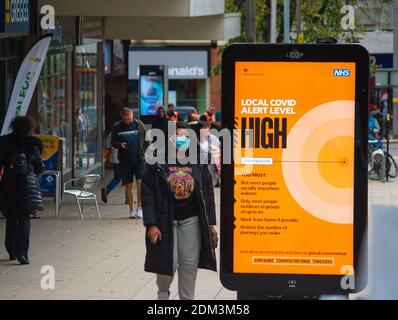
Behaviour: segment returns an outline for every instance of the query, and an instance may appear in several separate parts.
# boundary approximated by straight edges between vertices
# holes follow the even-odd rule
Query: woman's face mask
[[[175,140],[176,149],[179,151],[184,151],[188,150],[190,145],[190,141],[189,137],[185,136],[177,136]]]

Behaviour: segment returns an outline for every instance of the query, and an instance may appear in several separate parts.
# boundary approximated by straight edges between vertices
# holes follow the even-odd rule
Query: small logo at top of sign
[[[334,76],[337,77],[348,77],[352,74],[351,73],[350,69],[334,69]]]
[[[305,55],[301,52],[300,52],[296,49],[294,49],[294,50],[290,52],[287,54],[287,58],[289,58],[293,60],[297,60],[303,57]]]

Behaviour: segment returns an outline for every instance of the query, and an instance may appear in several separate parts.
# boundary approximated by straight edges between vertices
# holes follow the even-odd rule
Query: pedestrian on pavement
[[[377,108],[375,104],[370,104],[369,106],[368,127],[368,140],[373,141],[377,141],[375,145],[376,149],[382,148],[382,143],[380,133],[381,128],[376,118],[374,117],[376,113],[376,108]]]
[[[203,113],[203,114],[206,118],[206,122],[209,124],[215,122],[216,122],[215,110],[216,110],[214,106],[209,106],[206,112]]]
[[[169,103],[168,105],[168,109],[167,116],[170,121],[178,121],[179,119],[179,115],[177,111],[175,111],[175,108],[173,103]]]
[[[34,129],[34,122],[29,116],[19,116],[14,118],[11,124],[12,133],[4,136],[0,137],[0,171],[3,170],[3,174],[0,184],[0,191],[7,202],[5,207],[6,215],[6,231],[5,246],[8,253],[10,261],[17,259],[22,264],[29,264],[28,252],[29,248],[30,226],[30,218],[29,214],[31,210],[42,210],[43,205],[38,185],[37,176],[42,173],[44,168],[42,162],[41,155],[42,145],[40,140],[32,136]]]
[[[111,141],[111,135],[112,133],[110,132],[107,137],[105,143],[105,148],[110,149],[111,149],[109,160],[109,161],[112,165],[114,173],[114,175],[112,179],[106,186],[107,187],[102,188],[101,193],[102,199],[104,203],[108,203],[108,196],[117,185],[122,182],[123,177],[123,173],[118,157],[118,149],[112,146]]]
[[[195,131],[195,130],[197,126],[199,121],[197,112],[191,112],[190,114],[189,112],[187,124],[189,127],[190,128]]]
[[[382,92],[380,100],[380,110],[383,117],[386,117],[389,111],[388,109],[389,103],[389,93],[388,89],[383,89]]]
[[[218,123],[214,122],[213,122],[207,119],[210,119],[204,114],[202,114],[199,119],[199,122],[204,123],[205,123],[208,129],[213,129],[219,131],[222,129],[216,124]]]
[[[145,271],[157,274],[158,300],[167,300],[170,296],[170,286],[173,280],[176,270],[178,270],[178,292],[181,300],[194,300],[195,287],[198,268],[202,268],[216,271],[215,247],[217,246],[216,217],[213,186],[211,176],[207,167],[198,163],[181,164],[180,160],[182,155],[186,153],[190,144],[186,124],[178,121],[176,133],[170,133],[171,148],[163,151],[170,154],[172,161],[165,163],[146,164],[143,175],[143,200],[144,222],[146,229],[146,252]]]
[[[152,129],[158,129],[162,131],[166,138],[168,127],[168,120],[166,114],[166,112],[163,106],[159,106],[159,107],[157,110],[157,115],[155,120],[152,126]]]
[[[141,189],[141,181],[142,169],[144,164],[145,152],[147,145],[145,138],[146,131],[142,122],[134,118],[133,113],[127,106],[121,112],[121,116],[122,120],[118,122],[113,126],[111,138],[111,145],[117,149],[118,149],[118,158],[123,176],[122,180],[122,184],[126,186],[127,201],[130,209],[129,214],[129,219],[142,218]],[[137,208],[134,210],[134,198],[133,189],[134,177],[135,177],[137,189]]]
[[[206,122],[201,121],[199,124],[199,141],[201,156],[203,163],[207,164],[211,175],[214,187],[218,186],[221,174],[221,143],[217,136],[216,136],[210,132],[210,128],[207,126]]]

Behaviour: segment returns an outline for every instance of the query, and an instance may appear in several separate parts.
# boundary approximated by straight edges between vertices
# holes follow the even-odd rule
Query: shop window
[[[77,50],[75,63],[76,67],[75,71],[76,77],[75,100],[76,142],[76,162],[75,166],[77,170],[77,176],[86,170],[91,169],[99,161],[98,138],[98,105],[97,98],[98,94],[97,90],[97,52],[89,52],[89,48],[83,49],[81,45]]]
[[[70,169],[72,160],[71,156],[72,132],[71,124],[68,120],[66,94],[66,71],[67,55],[64,51],[60,53],[49,53],[44,63],[39,82],[39,91],[38,89],[39,102],[40,133],[46,135],[53,135],[60,136],[63,141],[63,166],[64,170]]]
[[[0,129],[2,126],[12,91],[15,79],[17,74],[22,52],[21,40],[13,39],[0,39]]]

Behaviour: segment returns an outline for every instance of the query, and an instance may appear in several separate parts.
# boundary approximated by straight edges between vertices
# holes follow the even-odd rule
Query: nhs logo
[[[351,74],[350,69],[334,69],[334,76],[337,77],[349,77]]]

